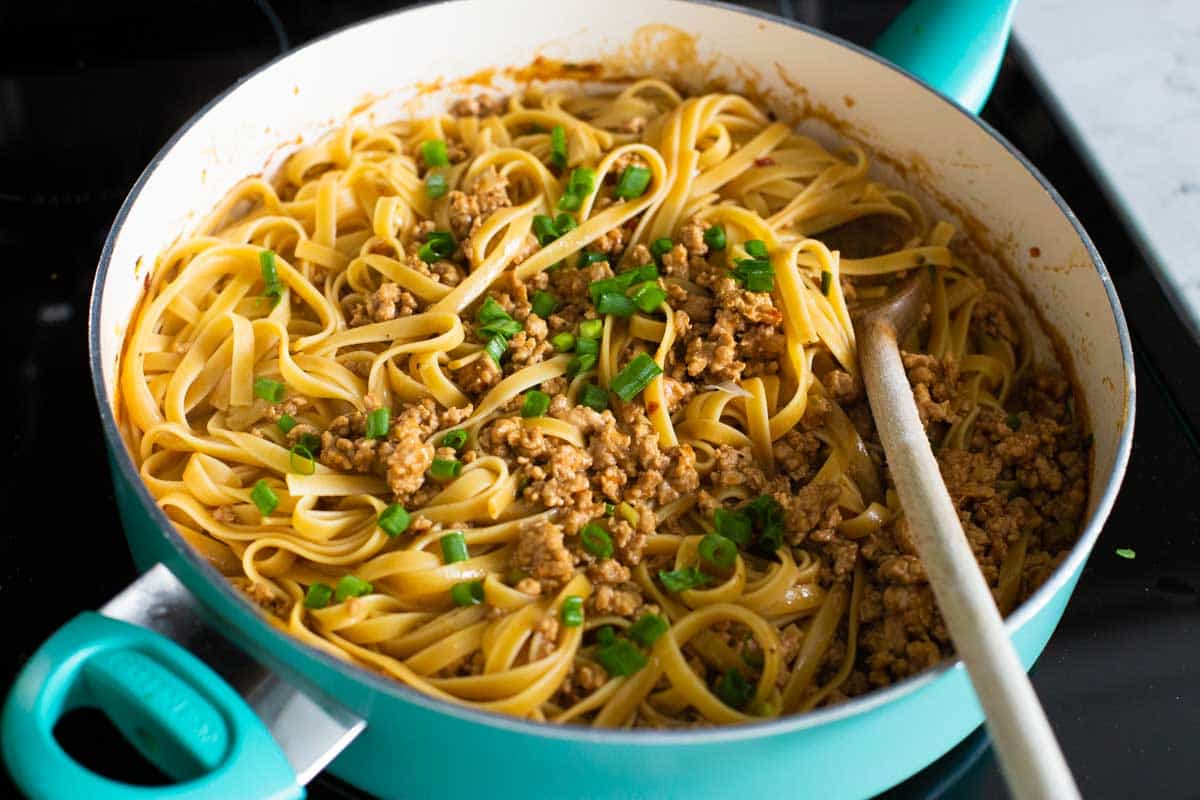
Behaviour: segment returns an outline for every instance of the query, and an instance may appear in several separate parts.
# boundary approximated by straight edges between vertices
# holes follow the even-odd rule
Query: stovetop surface
[[[80,610],[98,607],[135,577],[116,513],[99,434],[87,367],[86,308],[98,254],[120,202],[144,166],[178,126],[213,96],[267,59],[329,31],[404,3],[340,0],[268,4],[265,0],[202,2],[99,4],[43,0],[0,7],[0,267],[11,280],[0,317],[10,354],[3,363],[10,461],[2,491],[10,522],[0,530],[0,595],[11,619],[0,658],[0,686],[6,689],[25,660],[49,633]],[[1124,488],[1060,625],[1033,672],[1033,680],[1086,797],[1200,797],[1192,762],[1200,728],[1200,506],[1194,499],[1199,484],[1200,352],[1038,91],[1016,46],[1010,52],[984,115],[1055,183],[1095,241],[1112,274],[1132,330],[1138,379],[1137,434]],[[893,798],[992,798],[1005,796],[1003,783],[982,729],[948,755],[886,796]],[[873,40],[904,2],[842,3],[825,0],[761,0],[742,4],[818,26],[863,45]],[[135,778],[139,767],[114,746],[98,741],[85,720],[62,732],[62,739],[85,742],[96,762]],[[310,798],[353,798],[365,796],[328,775],[310,785]],[[1114,550],[1134,548],[1136,559],[1118,558]],[[0,795],[12,788],[0,773]]]

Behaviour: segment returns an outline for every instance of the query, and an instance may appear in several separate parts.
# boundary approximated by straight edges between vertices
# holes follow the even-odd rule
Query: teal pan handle
[[[992,90],[1010,33],[1016,0],[914,0],[891,24],[874,45],[877,53],[913,73],[973,113],[978,113]]]
[[[202,800],[247,797],[281,800],[305,797],[293,771],[269,732],[237,693],[196,657],[156,632],[87,611],[68,622],[47,640],[24,666],[5,703],[0,728],[4,758],[17,785],[32,798],[84,800]],[[135,786],[117,782],[86,769],[67,754],[54,737],[54,727],[65,713],[81,706],[102,710],[129,742],[176,783],[160,786]]]

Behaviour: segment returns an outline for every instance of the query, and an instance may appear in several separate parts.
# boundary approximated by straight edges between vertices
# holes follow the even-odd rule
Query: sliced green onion
[[[583,598],[576,595],[565,597],[561,605],[560,612],[560,618],[564,626],[569,627],[580,627],[584,622]]]
[[[305,594],[303,603],[304,607],[311,609],[318,609],[325,608],[329,603],[333,596],[334,592],[333,588],[324,583],[318,582],[309,586]]]
[[[536,291],[533,297],[531,304],[532,312],[543,319],[547,319],[559,306],[559,302],[553,294],[543,291]]]
[[[523,418],[532,418],[544,416],[548,410],[550,403],[550,398],[548,394],[539,390],[530,390],[525,394],[520,413]]]
[[[675,244],[670,238],[664,237],[656,240],[652,243],[649,249],[650,253],[656,260],[660,261],[662,256],[671,250]]]
[[[614,193],[616,197],[624,199],[633,199],[642,196],[649,185],[652,175],[651,171],[647,168],[634,165],[625,167],[619,178]]]
[[[260,479],[255,484],[250,493],[250,498],[259,511],[262,516],[269,516],[277,507],[279,503],[278,496],[264,480]]]
[[[1118,548],[1114,551],[1116,555],[1124,559],[1131,560],[1136,558],[1136,552],[1130,548]]]
[[[508,320],[512,319],[510,315],[498,301],[493,296],[489,295],[485,299],[476,313],[476,321],[482,325],[484,325],[503,320]]]
[[[637,309],[634,301],[621,292],[605,292],[596,304],[597,313],[625,317],[631,316]]]
[[[666,292],[655,284],[647,282],[639,286],[632,295],[631,299],[638,309],[645,313],[652,313],[658,310],[667,297]]]
[[[428,174],[425,180],[425,187],[426,193],[430,198],[437,199],[442,197],[448,193],[448,184],[444,175],[437,173]]]
[[[426,166],[431,168],[449,166],[449,162],[447,146],[445,142],[441,140],[428,140],[422,143],[421,148],[422,155]]]
[[[1013,413],[1006,418],[1006,424],[1013,432],[1019,431],[1021,424],[1021,420],[1019,416]]]
[[[289,455],[289,460],[291,468],[295,473],[303,475],[312,475],[315,471],[315,460],[313,454],[308,448],[301,444],[295,444],[290,448]]]
[[[821,272],[821,279],[820,290],[822,295],[828,296],[832,283],[832,273],[826,270]]]
[[[558,169],[564,169],[567,164],[567,141],[565,128],[560,125],[555,125],[551,131],[551,164]]]
[[[716,533],[740,546],[747,546],[750,542],[752,535],[752,523],[750,518],[742,513],[718,507],[714,512],[713,516]]]
[[[608,261],[608,256],[603,253],[592,251],[583,251],[579,257],[579,266],[588,266],[595,263],[604,262]]]
[[[658,576],[666,589],[673,593],[677,593],[695,588],[710,582],[711,578],[693,566],[670,571],[660,570]]]
[[[532,229],[538,241],[542,246],[546,246],[558,238],[559,234],[554,221],[550,216],[542,214],[534,216],[532,223]]]
[[[382,438],[388,435],[390,427],[390,409],[385,407],[373,410],[368,414],[366,427],[364,435],[368,438]]]
[[[705,230],[703,237],[706,245],[713,251],[720,251],[724,250],[727,244],[725,230],[719,226],[711,226]]]
[[[615,505],[609,502],[604,502],[604,516],[612,516],[615,509]]]
[[[445,565],[461,562],[469,559],[469,553],[465,538],[461,531],[451,531],[439,539]]]
[[[341,578],[337,585],[335,596],[336,602],[342,602],[348,598],[362,596],[370,593],[374,590],[371,583],[356,576],[351,574],[347,574]]]
[[[520,323],[512,319],[504,319],[491,322],[479,328],[478,331],[482,338],[489,338],[492,336],[502,336],[509,339],[524,328]]]
[[[501,335],[495,335],[484,345],[484,350],[489,357],[499,366],[502,357],[508,348],[508,343],[506,338]]]
[[[585,195],[593,191],[595,184],[595,180],[596,174],[594,169],[583,167],[578,167],[573,170],[568,181],[568,192],[578,195]]]
[[[668,630],[669,625],[664,618],[656,614],[646,614],[641,617],[627,629],[626,633],[629,638],[647,648],[651,647],[658,638]]]
[[[580,338],[576,342],[576,347],[575,351],[577,355],[582,356],[586,355],[598,357],[600,348],[600,339]]]
[[[581,208],[583,199],[580,195],[569,192],[565,192],[560,197],[557,205],[560,210],[573,212],[577,211]]]
[[[608,392],[597,385],[589,383],[583,387],[579,395],[579,404],[589,407],[598,412],[602,412],[608,408]]]
[[[468,440],[468,434],[466,430],[459,429],[446,433],[439,442],[439,446],[451,448],[459,452]]]
[[[462,462],[455,459],[450,459],[434,458],[429,470],[430,475],[435,479],[444,480],[458,477],[461,473],[462,467]]]
[[[575,345],[575,336],[568,332],[562,332],[551,337],[550,342],[557,352],[567,352],[573,349]]]
[[[731,669],[724,674],[715,687],[717,696],[728,706],[735,709],[740,709],[745,705],[752,695],[752,689],[739,670]]]
[[[293,429],[297,423],[294,417],[286,413],[281,415],[277,423],[277,424],[281,431],[285,434],[289,433]]]
[[[645,389],[654,378],[662,374],[662,368],[646,353],[639,353],[630,363],[615,376],[611,382],[610,387],[624,402],[629,402],[638,394]]]
[[[595,658],[611,676],[626,676],[634,674],[646,665],[647,659],[631,642],[625,639],[614,639],[611,643],[603,645],[595,651]]]
[[[260,266],[264,287],[264,295],[273,299],[273,305],[279,301],[283,291],[283,285],[278,276],[276,261],[276,254],[270,250],[261,250],[259,254]]]
[[[596,630],[596,642],[602,645],[609,645],[616,641],[616,635],[611,625],[606,625]]]
[[[597,361],[597,356],[593,354],[577,354],[568,364],[567,372],[569,377],[573,377],[594,367]],[[580,340],[580,343],[587,340]]]
[[[614,552],[613,542],[609,534],[599,525],[595,523],[588,523],[580,530],[580,539],[585,551],[601,559],[609,558]]]
[[[747,254],[756,259],[764,259],[768,258],[768,250],[766,244],[761,240],[753,239],[745,242],[743,246]]]
[[[737,556],[737,547],[733,541],[715,533],[709,533],[704,536],[700,543],[698,548],[701,558],[719,567],[729,567],[735,563]]]
[[[424,262],[431,263],[439,259],[449,257],[454,251],[456,244],[452,234],[445,231],[433,231],[428,234],[426,241],[418,251],[418,257]]]
[[[741,259],[736,262],[736,266],[731,272],[731,276],[744,285],[748,291],[759,292],[768,292],[774,289],[774,270],[769,261],[762,259]]]
[[[303,433],[298,439],[296,443],[306,448],[311,452],[315,453],[319,451],[321,447],[321,438],[315,434],[307,433]]]
[[[281,382],[265,378],[258,378],[254,380],[253,389],[253,395],[269,402],[277,403],[283,400],[285,395],[285,384]]]
[[[411,515],[401,504],[391,504],[381,513],[378,519],[378,525],[389,537],[395,537],[408,529],[411,521]]]
[[[454,603],[459,606],[465,606],[478,605],[482,603],[484,599],[484,587],[482,581],[472,581],[455,584],[451,589],[451,597]]]
[[[779,502],[769,495],[764,494],[743,506],[741,511],[749,516],[758,534],[757,548],[761,551],[770,554],[775,553],[782,545],[785,532],[783,510]]]
[[[562,236],[579,226],[575,218],[565,213],[561,213],[554,218],[555,227],[559,236]]]
[[[658,268],[653,264],[647,264],[633,269],[624,271],[613,277],[599,280],[589,283],[589,293],[594,304],[604,293],[613,292],[624,293],[632,286],[637,283],[656,280],[659,276]]]
[[[581,321],[579,328],[579,334],[582,339],[597,340],[602,336],[603,330],[603,321],[599,319]]]

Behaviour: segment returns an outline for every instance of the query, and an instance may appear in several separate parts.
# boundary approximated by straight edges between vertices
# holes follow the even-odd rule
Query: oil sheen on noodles
[[[775,278],[773,299],[784,315],[786,345],[779,373],[702,387],[684,408],[670,416],[661,375],[649,383],[642,399],[662,446],[690,443],[703,474],[720,444],[748,445],[765,468],[773,469],[773,444],[796,426],[822,385],[812,377],[814,357],[831,358],[853,375],[859,367],[841,279],[857,282],[859,298],[885,294],[889,276],[916,268],[932,270],[936,284],[929,326],[907,349],[957,358],[975,409],[948,430],[942,446],[962,444],[980,407],[1002,405],[1026,359],[1006,342],[967,336],[972,309],[987,291],[983,281],[947,247],[954,230],[946,222],[927,223],[914,199],[868,178],[868,159],[856,145],[836,154],[776,121],[739,95],[713,94],[684,98],[664,83],[646,79],[607,94],[530,92],[512,97],[498,116],[412,119],[377,127],[349,126],[293,154],[276,180],[244,179],[197,230],[159,257],[147,297],[132,326],[120,379],[124,430],[148,488],[187,541],[250,595],[286,610],[272,620],[305,642],[452,703],[539,720],[613,726],[678,724],[683,720],[738,723],[811,709],[835,692],[853,667],[863,564],[849,581],[821,586],[819,557],[801,547],[782,547],[776,560],[738,557],[717,581],[676,593],[667,592],[642,561],[631,577],[670,625],[645,651],[646,665],[630,675],[612,677],[571,705],[554,701],[575,664],[592,658],[594,631],[631,622],[611,615],[560,628],[552,644],[531,655],[540,620],[558,616],[566,597],[587,597],[593,588],[582,571],[554,592],[530,597],[505,580],[511,553],[522,529],[556,513],[523,500],[506,460],[481,452],[421,508],[407,509],[433,526],[392,538],[377,523],[392,500],[385,481],[373,474],[343,474],[297,454],[278,425],[252,425],[256,379],[276,380],[310,401],[300,420],[323,431],[337,415],[432,397],[442,409],[468,404],[454,371],[486,355],[467,327],[490,286],[509,269],[523,280],[570,259],[608,232],[636,219],[629,246],[675,236],[686,219],[724,228],[731,253],[755,238],[766,244]],[[508,179],[514,202],[490,215],[468,241],[470,272],[452,288],[411,267],[404,254],[422,220],[448,229],[448,203],[431,197],[416,153],[431,139],[460,142],[466,156],[438,170],[450,189],[469,187],[489,167]],[[900,513],[854,426],[836,405],[819,435],[829,454],[815,479],[840,486],[841,535],[861,539]],[[569,378],[572,401],[585,383],[609,384],[638,342],[663,366],[675,333],[668,303],[658,313],[606,318],[595,368]],[[743,661],[713,629],[743,625],[762,653],[749,703],[729,706],[688,664],[697,658],[719,671]],[[859,260],[842,258],[819,239],[822,232],[867,216],[897,218],[914,232],[898,251]],[[496,383],[455,428],[475,437],[514,397],[568,372],[565,353],[526,367]],[[668,556],[679,569],[697,564],[697,546],[713,522],[686,496],[654,510],[659,525],[676,518],[690,535],[651,533],[644,554]],[[594,168],[597,177],[577,206],[575,227],[513,265],[537,214],[557,215],[570,167]],[[347,302],[363,296],[391,281],[419,300],[422,312],[353,328],[348,324]],[[652,174],[641,197],[596,204],[617,161],[632,153]],[[346,574],[370,584],[369,592],[308,609],[304,594],[315,582],[334,586]],[[1013,546],[1001,572],[1000,604],[1015,603],[1023,549]],[[461,528],[470,557],[446,564],[438,543],[450,524]],[[794,622],[804,634],[799,652],[785,677],[780,629]],[[546,417],[523,421],[550,437],[581,442],[578,428]],[[481,580],[484,602],[459,606],[450,598],[453,586]],[[566,130],[568,169],[552,171],[553,128]],[[836,640],[844,642],[842,665],[820,686],[821,665]],[[279,286],[264,286],[262,252],[273,251]],[[252,494],[265,483],[278,505],[263,515]],[[735,486],[718,498],[730,505],[751,498]],[[482,667],[465,675],[447,668],[473,659]],[[647,122],[643,133],[621,132],[634,117]]]

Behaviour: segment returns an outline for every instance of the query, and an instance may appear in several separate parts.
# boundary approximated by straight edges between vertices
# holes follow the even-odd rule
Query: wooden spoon
[[[930,292],[930,280],[922,269],[892,297],[880,303],[855,309],[852,313],[861,367],[872,412],[902,507],[910,522],[911,535],[959,657],[965,665],[987,719],[987,725],[1008,784],[1015,798],[1051,798],[1058,800],[1080,797],[1078,790],[1039,701],[1006,631],[992,594],[971,551],[923,427],[899,352],[898,341],[918,322]]]

